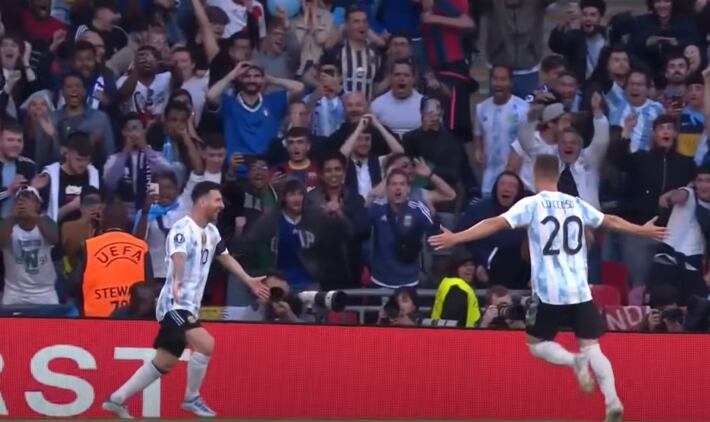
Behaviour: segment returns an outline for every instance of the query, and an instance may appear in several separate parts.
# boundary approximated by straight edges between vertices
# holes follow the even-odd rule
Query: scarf
[[[147,163],[145,151],[142,150],[138,151],[136,170],[137,172],[134,184],[133,170],[133,157],[131,153],[126,161],[124,175],[119,184],[117,191],[121,198],[127,202],[133,201],[137,210],[142,209],[147,197],[147,193],[151,177],[151,170]]]

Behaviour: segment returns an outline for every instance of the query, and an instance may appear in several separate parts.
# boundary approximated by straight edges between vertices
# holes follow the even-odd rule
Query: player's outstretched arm
[[[667,231],[665,227],[657,226],[655,224],[657,217],[655,217],[643,225],[639,225],[631,223],[617,216],[605,214],[602,226],[611,230],[629,233],[651,238],[660,241],[666,240]]]
[[[225,253],[215,257],[223,266],[227,271],[234,275],[240,280],[246,284],[255,295],[263,299],[269,299],[270,295],[268,287],[263,283],[264,277],[253,277],[246,273],[246,272],[236,259],[228,253]]]
[[[500,231],[512,228],[503,216],[497,216],[491,218],[485,219],[464,231],[453,233],[442,227],[442,234],[429,237],[429,242],[437,250],[453,247],[457,244],[476,240],[488,237]]]

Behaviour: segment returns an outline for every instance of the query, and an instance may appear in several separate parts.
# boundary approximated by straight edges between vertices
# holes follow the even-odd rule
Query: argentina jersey
[[[587,250],[584,232],[585,227],[599,228],[604,219],[604,214],[579,198],[559,192],[544,191],[536,195],[522,199],[502,215],[513,228],[527,227],[529,243],[533,292],[539,297],[541,302],[556,305],[578,304],[592,300],[587,278]]]
[[[632,153],[641,150],[649,150],[651,147],[651,139],[654,120],[659,116],[665,113],[663,105],[655,101],[647,100],[645,104],[639,107],[628,104],[609,122],[613,125],[623,127],[626,118],[633,113],[637,114],[637,122],[632,132],[631,138],[630,149]]]
[[[216,254],[224,254],[228,253],[221,239],[218,229],[211,222],[204,228],[197,225],[191,217],[187,216],[177,221],[173,225],[166,238],[166,280],[159,297],[156,309],[156,317],[159,322],[168,312],[174,310],[184,310],[188,311],[197,318],[212,260]],[[176,301],[173,294],[175,272],[173,256],[181,252],[186,256],[183,276],[179,283],[179,297]]]

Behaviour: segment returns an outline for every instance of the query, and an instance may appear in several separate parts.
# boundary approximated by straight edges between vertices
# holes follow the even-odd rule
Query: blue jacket
[[[410,263],[402,262],[396,255],[396,236],[387,214],[392,212],[388,203],[383,203],[373,203],[369,209],[370,224],[372,228],[371,263],[372,280],[376,285],[395,288],[403,286],[416,286],[419,282],[419,260]],[[396,221],[394,225],[400,237],[405,237],[409,239],[420,239],[424,248],[426,243],[425,235],[431,234],[437,230],[436,226],[428,209],[422,202],[410,200],[402,206],[394,218]]]

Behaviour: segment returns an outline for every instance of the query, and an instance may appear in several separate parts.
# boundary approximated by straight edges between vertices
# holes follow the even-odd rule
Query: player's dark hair
[[[160,180],[167,180],[174,184],[177,188],[178,185],[178,181],[176,176],[174,172],[170,170],[165,170],[167,171],[162,171],[154,174],[152,178],[153,182],[156,183]]]
[[[66,145],[67,149],[75,151],[79,156],[84,157],[90,157],[93,152],[93,147],[88,133],[81,131],[74,131],[67,136],[67,143]]]
[[[323,154],[321,158],[319,163],[319,167],[322,173],[326,163],[330,161],[337,161],[345,168],[347,165],[347,159],[341,152],[337,151],[329,151]]]
[[[666,114],[664,114],[659,116],[654,120],[653,125],[653,130],[655,130],[660,126],[666,124],[671,124],[676,125],[676,119],[670,115]]]
[[[211,181],[203,181],[196,184],[191,195],[191,200],[192,198],[193,203],[197,203],[199,199],[209,194],[212,190],[220,191],[221,187],[219,184]]]
[[[534,174],[536,178],[543,178],[549,180],[557,180],[559,176],[559,160],[557,156],[553,155],[544,154],[538,156],[535,161],[534,166]]]

